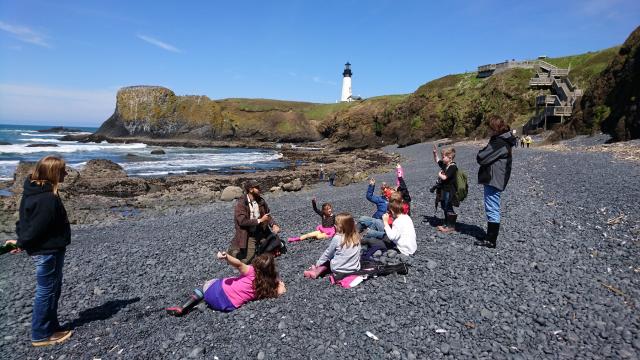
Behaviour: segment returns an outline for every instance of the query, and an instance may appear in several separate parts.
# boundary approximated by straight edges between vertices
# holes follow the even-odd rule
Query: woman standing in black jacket
[[[500,206],[501,194],[506,187],[510,177],[512,164],[512,149],[516,144],[516,140],[505,121],[498,117],[492,117],[489,122],[489,127],[492,135],[488,144],[481,150],[477,153],[477,161],[480,166],[478,177],[478,183],[484,185],[484,205],[488,223],[487,228],[487,235],[485,239],[477,243],[477,245],[495,248],[500,226]]]
[[[58,303],[61,292],[64,258],[66,246],[70,243],[70,227],[65,208],[58,194],[58,187],[67,174],[64,160],[54,156],[47,156],[38,161],[32,173],[24,182],[24,189],[19,211],[19,220],[16,224],[17,244],[18,248],[26,251],[32,258],[36,267],[36,292],[34,300],[32,315],[32,346],[45,346],[65,342],[72,334],[71,330],[63,330],[58,321],[57,315]]]

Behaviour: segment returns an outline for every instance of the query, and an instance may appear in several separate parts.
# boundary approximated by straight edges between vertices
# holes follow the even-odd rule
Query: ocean
[[[0,143],[7,143],[11,145],[0,145],[0,180],[11,180],[19,161],[36,161],[46,155],[53,154],[60,156],[72,167],[80,169],[91,159],[107,159],[120,164],[130,176],[160,176],[174,174],[184,174],[211,171],[228,172],[238,168],[250,168],[246,171],[264,170],[281,168],[287,165],[281,160],[282,154],[273,150],[249,148],[194,148],[149,146],[141,143],[111,144],[106,142],[98,143],[81,143],[73,141],[61,141],[62,136],[78,133],[45,133],[37,131],[53,128],[50,126],[13,125],[0,124]],[[98,128],[76,127],[70,126],[69,129],[77,129],[87,133],[94,133]],[[58,145],[55,147],[29,147],[28,145],[45,143]],[[151,155],[151,151],[160,148],[167,153],[162,155]]]

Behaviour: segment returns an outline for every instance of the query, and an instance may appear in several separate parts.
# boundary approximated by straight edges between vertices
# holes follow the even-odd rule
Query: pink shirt
[[[227,278],[223,279],[222,289],[225,293],[232,304],[237,308],[250,301],[255,299],[255,291],[253,287],[253,281],[255,278],[255,271],[253,266],[248,266],[248,270],[246,274],[233,278]]]

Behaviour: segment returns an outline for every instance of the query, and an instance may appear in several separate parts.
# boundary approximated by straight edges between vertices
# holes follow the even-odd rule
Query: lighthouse
[[[348,61],[345,65],[345,68],[343,72],[343,80],[342,85],[341,102],[348,102],[352,101],[352,84],[351,86],[352,81],[351,76],[352,76],[352,72],[350,68],[351,65]]]

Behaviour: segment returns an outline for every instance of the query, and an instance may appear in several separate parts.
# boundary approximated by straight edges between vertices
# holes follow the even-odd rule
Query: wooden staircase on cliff
[[[524,125],[523,130],[525,133],[538,128],[542,127],[546,130],[551,123],[563,123],[566,118],[572,116],[574,105],[583,94],[583,91],[572,84],[568,77],[570,69],[563,69],[539,59],[535,68],[536,74],[529,82],[529,86],[542,90],[550,90],[551,94],[542,94],[536,97],[536,114]]]

